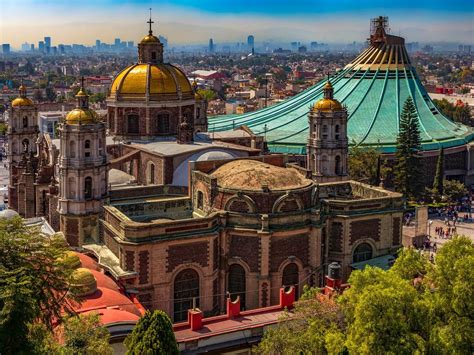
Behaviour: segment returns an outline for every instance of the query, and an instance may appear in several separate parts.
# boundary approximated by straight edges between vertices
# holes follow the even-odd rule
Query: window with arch
[[[25,116],[23,118],[23,128],[27,128],[28,126],[28,118],[29,117]]]
[[[90,151],[91,145],[91,144],[90,140],[85,140],[84,147],[84,153],[85,157],[90,157],[91,153]]]
[[[85,178],[84,187],[84,198],[87,199],[92,199],[93,190],[92,189],[92,179],[91,177],[87,177]]]
[[[127,116],[127,123],[128,133],[131,134],[139,134],[139,118],[137,114],[131,114]]]
[[[232,302],[236,300],[239,295],[240,297],[240,301],[241,309],[245,310],[246,294],[246,274],[244,269],[241,265],[237,264],[233,264],[229,267],[228,282],[228,291],[230,294]]]
[[[75,178],[73,177],[69,177],[68,180],[68,184],[67,188],[68,190],[68,194],[69,198],[74,199],[76,198],[76,190],[75,192],[76,187]]]
[[[173,301],[174,309],[173,316],[174,322],[179,322],[187,319],[187,314],[189,309],[193,308],[193,299],[195,307],[199,307],[199,298],[200,294],[199,283],[199,275],[194,269],[186,269],[180,272],[179,272],[174,281],[174,303]]]
[[[163,134],[169,133],[170,131],[170,121],[169,114],[167,113],[160,113],[162,114],[158,114],[158,133]]]
[[[295,263],[291,263],[287,265],[286,265],[284,269],[283,268],[282,279],[282,286],[288,287],[290,286],[294,286],[295,288],[295,296],[297,300],[299,292],[299,269],[297,264]]]
[[[341,126],[337,125],[335,127],[335,140],[339,140],[340,134],[339,136],[340,131],[340,127]]]
[[[340,156],[336,156],[335,159],[335,173],[336,175],[340,175],[341,173],[341,160]]]
[[[367,243],[362,243],[356,247],[353,253],[353,261],[354,263],[368,260],[372,259],[373,251],[371,245]]]
[[[197,194],[197,208],[203,210],[204,200],[204,196],[202,191],[198,191]]]
[[[148,184],[155,184],[155,164],[151,163],[149,163],[148,168]]]
[[[75,141],[70,141],[69,144],[69,157],[71,158],[75,158],[76,156],[76,150]]]

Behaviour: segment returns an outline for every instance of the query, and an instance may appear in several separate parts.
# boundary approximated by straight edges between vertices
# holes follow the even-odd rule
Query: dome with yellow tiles
[[[170,64],[162,63],[151,64],[149,63],[138,63],[130,66],[121,71],[115,78],[111,86],[110,93],[110,97],[125,101],[159,101],[188,99],[194,97],[194,91],[189,81],[184,73],[178,68]]]
[[[98,121],[99,121],[99,117],[97,113],[93,110],[89,108],[75,108],[67,114],[66,119],[65,119],[68,124],[85,124],[94,123]]]
[[[140,42],[140,43],[144,44],[145,43],[158,43],[160,42],[158,38],[158,37],[155,36],[151,34],[147,34],[149,35],[144,36]]]
[[[82,268],[77,268],[73,273],[71,279],[70,286],[72,290],[76,295],[81,297],[89,295],[93,293],[97,290],[97,281],[94,276],[90,269]]]
[[[34,106],[34,104],[32,100],[26,97],[26,87],[22,84],[19,89],[20,96],[12,101],[12,104],[11,102],[12,107],[32,106]]]
[[[335,111],[342,110],[343,108],[340,102],[335,99],[321,99],[313,106],[313,110],[316,111]]]

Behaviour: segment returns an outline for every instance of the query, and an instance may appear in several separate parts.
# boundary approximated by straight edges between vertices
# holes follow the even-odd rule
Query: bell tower
[[[142,39],[138,45],[138,62],[141,64],[145,63],[154,64],[158,64],[163,63],[163,44],[159,40],[159,38],[153,35],[152,26],[153,22],[151,18],[151,7],[150,10],[150,18],[148,22],[149,26],[149,33]]]
[[[8,129],[7,133],[8,143],[7,155],[8,159],[10,176],[9,183],[9,204],[11,208],[17,211],[24,217],[34,217],[34,203],[28,206],[29,213],[19,206],[18,195],[18,185],[20,178],[26,167],[26,161],[31,161],[33,157],[37,154],[37,149],[36,142],[39,134],[39,130],[37,122],[38,110],[32,101],[27,96],[27,89],[22,83],[19,89],[19,96],[12,101],[9,113]],[[34,181],[34,171],[32,171],[33,165],[30,170]],[[34,189],[34,185],[28,188]],[[34,201],[34,190],[32,198]]]
[[[334,97],[334,90],[328,76],[328,80],[323,89],[324,97],[313,106],[309,113],[309,123],[310,131],[307,146],[307,168],[312,171],[313,180],[320,182],[332,182],[345,180],[349,177],[347,172],[348,166],[347,160],[348,156],[347,120],[348,116],[347,110]]]
[[[65,235],[70,246],[80,246],[87,243],[99,243],[99,218],[102,211],[104,201],[108,195],[108,161],[106,151],[106,133],[105,124],[99,118],[96,112],[89,108],[88,96],[84,89],[84,80],[82,79],[81,89],[76,95],[77,107],[68,113],[65,119],[58,127],[60,140],[59,169],[59,186],[58,211],[60,215],[60,229]]]

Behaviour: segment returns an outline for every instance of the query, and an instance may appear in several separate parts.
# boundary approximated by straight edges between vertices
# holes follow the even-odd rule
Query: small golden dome
[[[83,268],[78,268],[73,272],[70,284],[70,286],[74,293],[75,294],[81,297],[87,296],[94,293],[97,289],[97,282],[93,274],[89,269]]]
[[[65,121],[69,124],[85,124],[94,123],[98,121],[98,117],[97,113],[93,110],[89,108],[75,108],[67,114]]]
[[[327,81],[327,82],[324,87],[324,89],[333,89],[333,87],[330,81]]]
[[[158,43],[160,42],[158,38],[158,37],[149,34],[142,38],[143,39],[139,42],[143,44],[146,43]]]
[[[75,96],[77,97],[78,96],[88,96],[87,93],[82,90],[82,87],[77,93]]]
[[[313,111],[339,111],[343,109],[343,108],[340,102],[335,99],[320,99],[313,107]]]
[[[32,100],[28,98],[24,97],[18,97],[12,101],[12,107],[25,106],[33,106],[34,104]]]
[[[72,269],[76,269],[80,267],[81,265],[81,261],[78,255],[73,251],[67,251],[64,255],[63,257],[59,258],[59,261],[67,266]]]
[[[159,100],[162,98],[166,100],[174,100],[179,99],[178,91],[180,91],[183,98],[193,98],[193,89],[185,74],[178,68],[170,64],[144,64],[135,64],[126,68],[116,76],[111,86],[110,95],[112,99],[116,95],[122,100],[145,101],[148,93],[148,100]]]

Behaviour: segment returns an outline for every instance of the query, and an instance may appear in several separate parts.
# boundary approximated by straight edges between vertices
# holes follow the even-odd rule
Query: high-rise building
[[[209,46],[208,51],[211,53],[215,52],[214,51],[214,43],[212,38],[210,38],[209,41]]]
[[[33,51],[35,50],[35,48],[34,44],[31,44],[30,50]]]
[[[127,48],[131,49],[134,48],[134,41],[128,41],[127,44]]]
[[[101,45],[101,41],[97,39],[95,42],[95,44],[96,50],[100,50]]]
[[[45,45],[44,41],[39,41],[38,44],[38,50],[42,53],[44,53],[45,49]]]
[[[51,47],[51,37],[44,37],[45,51],[48,55],[50,53]]]
[[[21,50],[24,51],[28,51],[30,50],[30,46],[28,42],[26,42],[21,45]]]
[[[254,37],[253,35],[249,35],[247,39],[247,45],[249,50],[252,51],[253,54],[254,50]]]
[[[5,54],[9,54],[10,52],[10,44],[2,44],[2,53]]]
[[[121,42],[120,38],[115,38],[114,43],[115,47],[118,48],[120,47]]]

